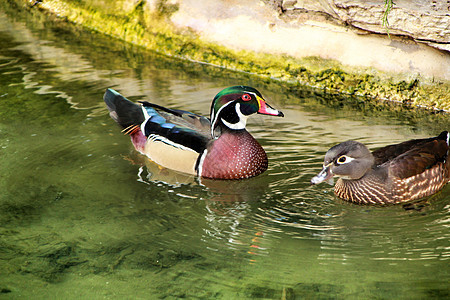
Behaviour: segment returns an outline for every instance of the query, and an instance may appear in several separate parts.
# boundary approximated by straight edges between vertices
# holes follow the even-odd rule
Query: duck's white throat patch
[[[240,103],[237,103],[235,106],[236,112],[239,118],[239,121],[236,123],[230,123],[225,120],[222,117],[221,121],[224,122],[222,123],[231,129],[236,130],[245,129],[248,116],[244,115],[240,110]]]

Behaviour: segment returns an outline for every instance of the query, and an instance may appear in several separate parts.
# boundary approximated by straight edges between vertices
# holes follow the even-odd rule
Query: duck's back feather
[[[142,102],[143,108],[146,112],[147,118],[141,127],[145,136],[151,139],[173,145],[175,147],[191,149],[197,153],[201,153],[205,150],[207,145],[210,140],[210,134],[207,126],[210,122],[207,118],[191,113],[180,110],[169,109],[147,102]]]
[[[399,144],[391,145],[381,148],[372,152],[375,159],[375,166],[381,166],[386,165],[389,169],[391,174],[399,178],[407,178],[421,173],[437,164],[446,160],[448,156],[449,147],[448,142],[448,131],[443,131],[439,136],[431,138],[411,140]]]
[[[414,148],[400,155],[391,161],[389,169],[392,175],[402,179],[414,176],[432,168],[439,163],[444,162],[447,158],[449,148],[445,141],[435,139],[423,144],[421,147]]]
[[[167,108],[151,103],[144,101],[139,101],[145,109],[152,109],[157,112],[160,116],[164,118],[166,123],[170,123],[180,127],[188,128],[199,132],[203,135],[208,136],[210,135],[210,130],[211,124],[209,119],[203,116],[192,113],[187,111]]]

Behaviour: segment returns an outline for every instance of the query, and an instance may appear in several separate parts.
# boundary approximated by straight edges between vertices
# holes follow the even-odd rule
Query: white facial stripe
[[[253,92],[246,91],[243,93],[251,94],[255,96],[255,98],[259,97]]]
[[[231,129],[237,130],[241,129],[245,129],[246,125],[246,121],[242,121],[244,120],[240,119],[241,120],[237,123],[230,123],[223,119],[222,120],[222,121],[224,124],[225,125]]]
[[[236,108],[236,112],[239,118],[239,121],[236,123],[230,123],[223,119],[221,119],[224,124],[231,129],[237,130],[241,129],[245,129],[248,116],[247,116],[243,114],[242,113],[240,109],[240,103],[237,103],[235,107]]]
[[[217,118],[222,110],[229,105],[235,101],[231,101],[222,106],[218,111],[216,115],[214,115],[214,110],[212,111],[211,120],[211,136],[214,137],[214,129],[218,119]]]
[[[212,108],[210,118],[212,124],[213,119],[214,121],[215,116],[214,109],[213,110]]]

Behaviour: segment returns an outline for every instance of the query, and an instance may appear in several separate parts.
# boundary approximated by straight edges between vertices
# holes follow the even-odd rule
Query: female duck
[[[108,89],[104,96],[104,100],[108,107],[111,116],[123,129],[125,133],[130,135],[135,148],[161,166],[186,173],[208,178],[221,179],[238,179],[247,178],[261,174],[267,169],[268,165],[267,155],[261,146],[245,129],[248,116],[255,113],[283,117],[283,113],[269,106],[265,101],[259,91],[251,87],[245,86],[235,86],[224,89],[215,96],[211,106],[210,119],[190,112],[162,107],[148,102],[133,103],[112,89]]]
[[[317,184],[330,179],[335,175],[341,177],[336,183],[334,191],[337,196],[345,200],[362,204],[396,204],[419,199],[434,194],[443,188],[450,179],[450,163],[448,158],[449,150],[449,133],[445,131],[436,137],[412,140],[397,144],[384,147],[371,153],[363,144],[355,141],[347,141],[330,148],[325,156],[323,170],[311,180],[311,184]]]

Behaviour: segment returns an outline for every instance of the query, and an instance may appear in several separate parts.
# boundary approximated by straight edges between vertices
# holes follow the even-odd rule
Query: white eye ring
[[[336,161],[336,163],[340,165],[349,163],[354,160],[354,158],[344,155],[340,156]]]

